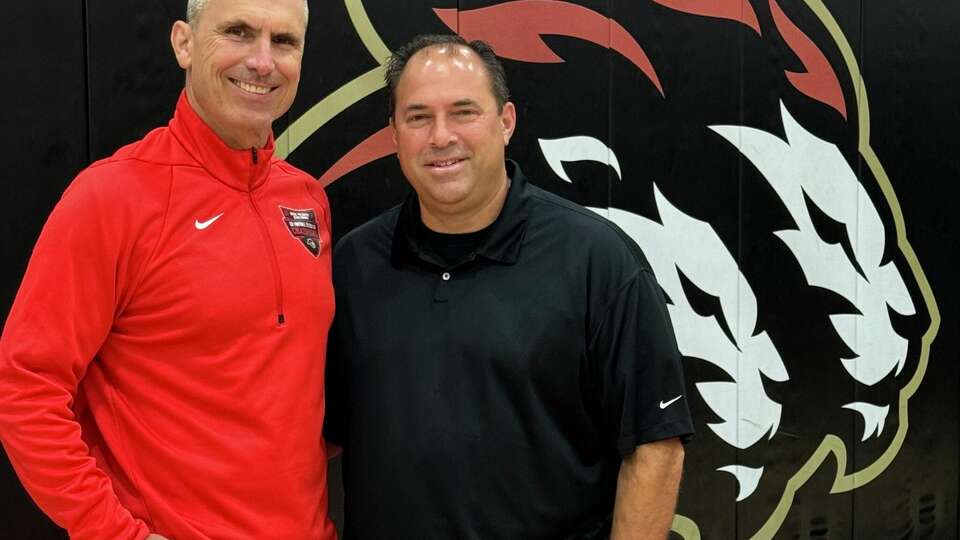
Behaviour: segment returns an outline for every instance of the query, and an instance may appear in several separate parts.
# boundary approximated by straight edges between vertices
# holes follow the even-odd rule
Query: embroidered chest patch
[[[299,240],[304,247],[315,257],[318,257],[323,247],[323,242],[319,233],[319,229],[316,217],[316,213],[314,209],[292,209],[280,206],[284,222],[288,230],[295,239]]]

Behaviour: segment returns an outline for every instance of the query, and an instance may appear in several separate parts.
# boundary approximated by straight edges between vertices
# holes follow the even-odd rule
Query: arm
[[[676,344],[667,306],[656,280],[645,264],[616,291],[605,308],[591,347],[598,408],[605,422],[611,443],[622,457],[618,478],[611,534],[611,540],[664,539],[672,521],[682,468],[684,450],[680,441],[694,432],[687,404],[681,356]]]
[[[50,217],[36,245],[24,279],[0,339],[0,436],[7,454],[25,488],[48,516],[76,539],[143,539],[149,532],[145,524],[132,516],[116,497],[110,478],[98,467],[81,435],[81,428],[73,409],[78,386],[111,328],[124,285],[117,269],[123,258],[124,223],[107,222],[104,199],[86,189],[70,189]]]
[[[666,538],[673,518],[683,465],[684,449],[678,438],[674,438],[640,445],[632,454],[623,460],[619,472],[612,527],[611,540],[656,539]]]
[[[334,251],[333,280],[336,297],[337,312],[328,331],[328,339],[325,360],[325,413],[323,431],[328,459],[332,459],[342,454],[346,443],[346,427],[349,408],[348,401],[348,382],[344,355],[340,337],[340,325],[345,307],[344,292],[350,285],[347,280],[350,275],[337,265],[343,260],[341,242]]]

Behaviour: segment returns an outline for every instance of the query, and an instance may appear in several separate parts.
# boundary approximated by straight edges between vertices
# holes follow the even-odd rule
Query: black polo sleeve
[[[325,362],[325,410],[323,430],[323,437],[328,442],[343,447],[346,441],[349,409],[348,405],[349,397],[348,362],[342,341],[344,333],[342,327],[345,323],[346,317],[341,312],[346,304],[344,297],[350,285],[349,281],[350,273],[345,270],[343,264],[347,256],[345,247],[347,243],[345,238],[339,242],[334,251],[333,264],[333,277],[335,296],[336,314],[329,330]]]
[[[682,362],[662,292],[651,271],[639,268],[617,291],[598,314],[601,318],[590,341],[588,356],[594,376],[604,433],[622,456],[631,455],[637,445],[678,436],[686,442],[693,432],[684,380]]]
[[[340,350],[340,345],[336,319],[330,330],[326,355],[325,378],[325,412],[323,430],[323,437],[328,442],[343,447],[345,440],[347,405],[347,384],[344,360]]]

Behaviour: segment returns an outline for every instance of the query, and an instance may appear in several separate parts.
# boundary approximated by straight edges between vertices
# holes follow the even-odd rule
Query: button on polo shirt
[[[420,236],[419,206],[415,197],[346,235],[334,254],[337,311],[328,354],[326,436],[344,447],[345,538],[484,538],[599,538],[608,533],[621,456],[630,454],[638,444],[693,433],[685,398],[662,410],[659,401],[685,394],[679,355],[661,292],[637,246],[616,227],[594,213],[529,184],[514,163],[507,162],[512,183],[503,209],[479,247],[449,265]]]
[[[421,222],[416,225],[416,233],[424,250],[434,262],[444,267],[454,266],[464,261],[473,261],[476,257],[476,249],[481,246],[491,230],[490,226],[478,231],[458,234],[444,233],[433,231],[428,228]],[[439,275],[443,281],[449,281],[452,276],[450,272],[445,271]]]

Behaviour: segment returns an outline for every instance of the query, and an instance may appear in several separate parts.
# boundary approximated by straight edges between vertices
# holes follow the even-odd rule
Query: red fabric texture
[[[315,179],[273,156],[273,139],[258,151],[230,149],[201,121],[182,94],[172,122],[83,171],[69,186],[43,229],[0,340],[0,438],[20,478],[40,507],[75,539],[141,539],[151,532],[177,539],[333,539],[336,535],[327,514],[325,445],[321,437],[326,339],[334,308],[330,269],[330,214],[326,196]],[[316,226],[318,254],[308,248],[310,228]]]

